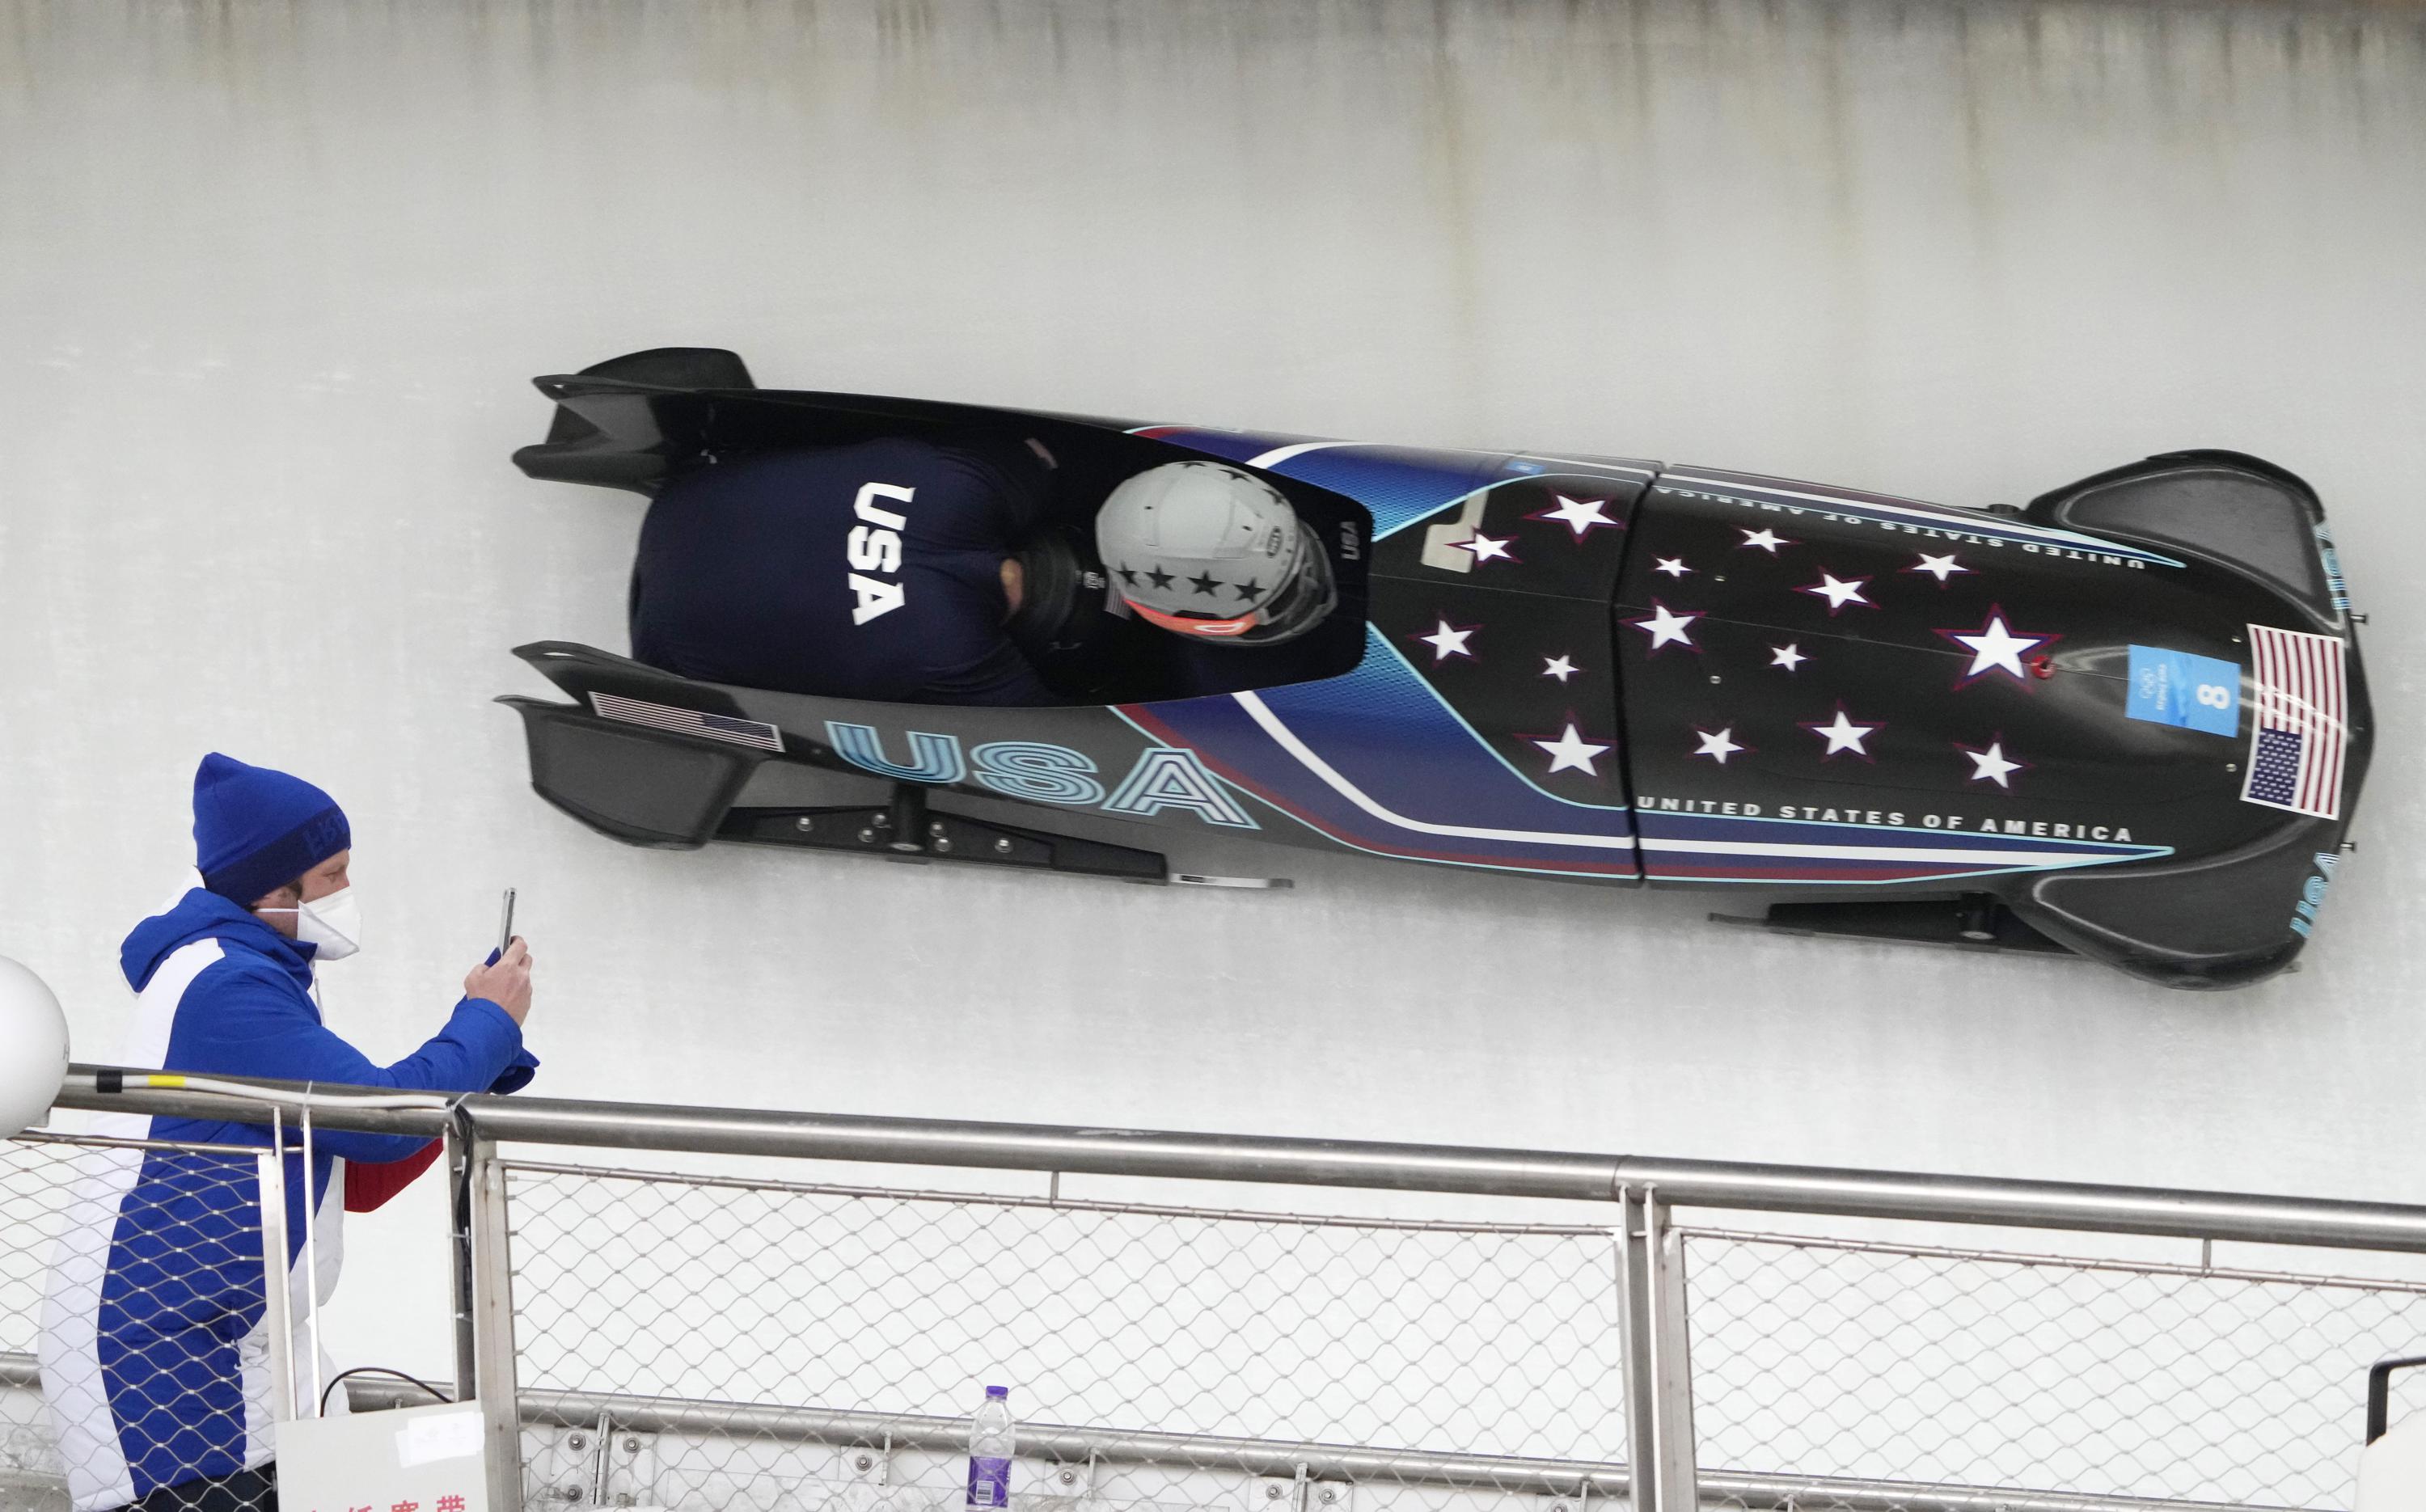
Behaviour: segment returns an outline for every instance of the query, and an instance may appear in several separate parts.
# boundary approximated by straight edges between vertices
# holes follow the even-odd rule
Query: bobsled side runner
[[[1031,708],[878,703],[695,682],[590,647],[550,641],[518,650],[573,702],[521,699],[537,790],[588,826],[632,844],[694,847],[716,839],[923,856],[1155,881],[1173,877],[1158,853],[1054,834],[1053,810],[1436,864],[1601,883],[1714,889],[1767,909],[1753,924],[1791,931],[2081,955],[2173,987],[2237,986],[2283,969],[2306,942],[2340,861],[2373,736],[2353,617],[2314,491],[2273,465],[2226,451],[2168,453],[2051,491],[2024,507],[1962,508],[1726,471],[1597,456],[1431,450],[859,395],[758,390],[733,353],[681,348],[637,354],[538,386],[559,406],[547,441],[515,454],[529,475],[653,492],[669,475],[759,450],[989,427],[1041,438],[1067,463],[1054,507],[1080,528],[1119,478],[1174,458],[1214,458],[1270,481],[1317,531],[1341,587],[1338,608],[1302,644],[1226,654],[1234,683],[1181,696],[1149,666],[1091,697]],[[746,791],[768,763],[865,774],[894,784],[883,806],[814,811],[752,804]],[[1034,828],[986,824],[928,802],[954,792],[1028,804]]]

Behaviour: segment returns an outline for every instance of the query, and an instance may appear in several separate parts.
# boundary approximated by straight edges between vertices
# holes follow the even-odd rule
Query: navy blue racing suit
[[[764,454],[701,468],[670,480],[651,506],[641,530],[630,601],[633,656],[685,677],[756,688],[878,700],[989,704],[1050,703],[1052,697],[1004,629],[1008,608],[999,569],[1040,517],[1049,470],[1026,445],[978,440],[946,445],[898,436],[838,447]]]

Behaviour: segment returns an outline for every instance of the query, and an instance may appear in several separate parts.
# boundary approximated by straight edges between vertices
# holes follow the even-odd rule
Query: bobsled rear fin
[[[767,754],[727,744],[693,738],[632,723],[601,719],[577,706],[510,696],[497,700],[514,708],[524,720],[534,791],[592,828],[627,843],[659,848],[696,849],[714,838],[720,824]]]
[[[706,716],[737,718],[743,711],[730,693],[713,684],[692,681],[638,661],[574,642],[540,641],[515,647],[512,653],[534,668],[570,697],[588,701],[601,695],[665,705]]]
[[[749,390],[754,387],[738,355],[722,349],[671,347],[626,354],[571,376],[542,377],[534,385],[558,402],[546,441],[516,451],[513,462],[529,477],[653,492],[673,462],[704,448],[711,403],[702,392]]]
[[[682,389],[751,389],[756,387],[740,356],[729,349],[676,346],[643,350],[620,356],[582,370],[577,377],[609,378],[630,383]]]
[[[2228,564],[2315,615],[2321,628],[2339,628],[2343,619],[2338,588],[2327,572],[2321,534],[2324,512],[2315,491],[2293,474],[2257,458],[2228,451],[2196,450],[2163,454],[2107,472],[2039,496],[2025,512],[2033,521],[2124,540],[2182,549]]]
[[[518,449],[511,458],[515,465],[530,478],[621,489],[652,494],[670,468],[677,444],[670,439],[667,410],[685,402],[682,398],[611,381],[550,376],[534,383],[558,404],[546,441]]]

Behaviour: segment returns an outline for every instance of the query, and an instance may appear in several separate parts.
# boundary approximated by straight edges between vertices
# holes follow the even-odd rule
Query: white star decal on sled
[[[1876,724],[1860,724],[1852,720],[1843,705],[1839,702],[1833,720],[1827,723],[1803,722],[1803,727],[1825,739],[1826,748],[1822,753],[1823,761],[1847,751],[1869,760],[1865,744],[1867,738],[1884,726]]]
[[[1749,748],[1732,741],[1731,726],[1714,732],[1702,731],[1696,726],[1695,732],[1699,738],[1699,748],[1691,754],[1696,757],[1708,756],[1723,766],[1730,755]]]
[[[1693,571],[1685,565],[1680,557],[1663,557],[1658,559],[1653,571],[1670,575],[1673,579],[1680,579]]]
[[[1653,603],[1654,614],[1647,619],[1627,621],[1628,625],[1645,630],[1652,637],[1649,650],[1654,652],[1671,643],[1693,647],[1689,631],[1690,625],[1703,616],[1697,614],[1676,615],[1655,599]]]
[[[1920,553],[1917,562],[1903,571],[1932,575],[1943,586],[1953,574],[1969,574],[1973,571],[1960,565],[1953,554],[1934,555]]]
[[[1561,737],[1555,741],[1536,739],[1530,741],[1551,757],[1550,774],[1571,769],[1596,777],[1595,758],[1614,748],[1609,745],[1593,743],[1583,739],[1575,721],[1570,717]]]
[[[1977,632],[1940,630],[1936,633],[1965,648],[1973,658],[1956,685],[1965,684],[1991,671],[2000,671],[2026,684],[2030,674],[2023,660],[2024,653],[2062,637],[2054,635],[2018,634],[2011,630],[1999,605],[1992,605],[1983,626]]]
[[[1849,603],[1876,607],[1862,591],[1868,579],[1865,578],[1844,580],[1823,571],[1820,584],[1798,587],[1796,591],[1826,599],[1832,618]]]
[[[1542,676],[1554,679],[1563,684],[1579,670],[1573,663],[1571,657],[1562,655],[1555,658],[1545,658],[1545,665]]]
[[[1468,645],[1469,638],[1480,627],[1454,627],[1442,618],[1431,634],[1412,637],[1432,647],[1436,666],[1454,655],[1474,659]]]
[[[1515,538],[1496,538],[1478,532],[1467,540],[1450,543],[1453,547],[1470,552],[1477,564],[1496,559],[1513,563],[1517,560],[1509,550]]]
[[[1570,528],[1575,539],[1580,540],[1593,529],[1603,527],[1615,528],[1620,523],[1603,512],[1608,500],[1573,498],[1556,494],[1558,506],[1525,518],[1552,521]]]
[[[1774,556],[1780,547],[1792,542],[1779,537],[1766,526],[1757,531],[1741,529],[1743,539],[1738,549],[1749,547],[1760,549]]]
[[[1772,654],[1771,666],[1782,668],[1792,673],[1804,662],[1812,659],[1799,651],[1799,644],[1789,643],[1782,646],[1771,647]]]
[[[2000,737],[1982,750],[1957,746],[1976,765],[1968,780],[1987,780],[1995,782],[2000,789],[2010,790],[2009,774],[2022,769],[2030,764],[2010,760],[2002,753]]]

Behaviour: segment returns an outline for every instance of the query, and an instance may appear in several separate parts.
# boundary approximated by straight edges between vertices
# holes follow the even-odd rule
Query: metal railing
[[[445,1137],[455,1192],[458,1387],[487,1406],[494,1507],[606,1504],[924,1512],[958,1506],[968,1399],[992,1378],[1019,1389],[1021,1512],[1081,1512],[1092,1506],[1339,1512],[1577,1512],[1623,1497],[1641,1512],[1694,1512],[1701,1506],[2049,1512],[2348,1504],[2368,1363],[2414,1347],[2426,1322],[2426,1284],[2093,1254],[2029,1254],[1911,1242],[1911,1225],[1963,1224],[2393,1254],[2426,1254],[2426,1207],[1596,1155],[470,1097],[442,1107],[355,1109],[323,1087],[313,1115],[323,1126]],[[632,1168],[628,1150],[921,1168],[916,1179],[857,1184]],[[78,1068],[61,1106],[243,1120],[240,1099],[192,1090],[117,1088],[109,1071]],[[1457,1203],[1453,1218],[1359,1215],[1345,1199],[1308,1213],[1238,1202],[1239,1184],[1422,1194]],[[1808,1214],[1835,1231],[1799,1234],[1681,1226],[1678,1209]],[[1035,1172],[1043,1193],[937,1190],[935,1168]],[[1065,1176],[1147,1179],[1156,1201],[1064,1195]],[[23,1344],[0,1331],[0,1403],[31,1384]],[[524,1158],[526,1145],[614,1151],[597,1160]]]

